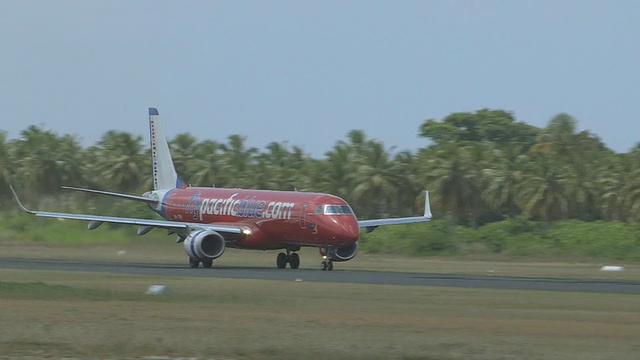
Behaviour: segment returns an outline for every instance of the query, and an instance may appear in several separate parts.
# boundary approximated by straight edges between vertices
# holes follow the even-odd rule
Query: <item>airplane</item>
[[[213,261],[223,255],[226,248],[258,250],[268,250],[283,249],[276,257],[276,267],[283,270],[288,264],[291,269],[299,269],[300,258],[297,252],[303,247],[317,247],[322,257],[321,271],[333,271],[333,262],[351,261],[357,254],[360,229],[370,232],[380,226],[424,222],[429,221],[432,216],[429,203],[429,193],[425,191],[425,206],[423,216],[366,220],[358,220],[349,204],[339,197],[330,194],[292,191],[281,191],[204,187],[189,187],[176,173],[166,138],[160,122],[157,108],[149,108],[149,118],[153,189],[139,196],[92,189],[62,186],[66,189],[110,196],[145,203],[164,220],[155,220],[83,214],[48,212],[29,210],[22,204],[13,188],[11,190],[21,210],[26,213],[40,217],[81,220],[88,221],[88,228],[92,230],[105,223],[138,225],[137,235],[143,235],[155,228],[167,229],[168,234],[176,234],[189,259],[189,267],[211,268]]]

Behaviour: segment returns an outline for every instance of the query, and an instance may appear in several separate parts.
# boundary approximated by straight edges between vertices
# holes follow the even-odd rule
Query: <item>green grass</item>
[[[110,283],[109,288],[93,283],[93,285],[85,284],[81,286],[74,286],[44,283],[40,281],[32,282],[20,282],[0,281],[0,299],[24,300],[43,299],[50,301],[60,301],[109,302],[115,301],[146,302],[198,303],[223,304],[248,305],[262,305],[270,299],[266,297],[244,296],[242,294],[220,293],[202,295],[195,292],[177,294],[167,293],[150,296],[139,289],[127,289]],[[78,276],[74,274],[64,275],[73,278]]]
[[[0,269],[0,360],[75,357],[84,359],[158,356],[237,359],[554,359],[636,359],[640,349],[640,303],[635,295],[449,288],[254,280],[181,278],[50,271],[28,271]],[[548,224],[524,222],[503,222],[474,231],[440,220],[433,223],[381,228],[363,238],[362,251],[353,261],[336,264],[336,270],[370,270],[570,278],[640,279],[638,231],[636,224],[567,222]],[[157,229],[143,237],[135,237],[135,227],[110,228],[108,224],[89,232],[84,222],[41,219],[11,212],[0,222],[0,256],[6,257],[187,265],[183,247]],[[227,250],[214,266],[274,267],[276,252]],[[316,249],[302,249],[302,268],[318,268],[320,259]],[[156,296],[143,294],[151,284],[165,284],[170,292]],[[602,264],[626,266],[623,272],[599,272]]]
[[[0,325],[0,354],[14,358],[28,357],[133,358],[160,356],[237,359],[446,359],[636,359],[638,348],[637,336],[640,322],[640,304],[635,296],[628,295],[396,286],[278,281],[157,277],[55,272],[0,270]],[[170,292],[166,295],[155,296],[142,294],[150,284],[165,284]]]
[[[637,336],[640,331],[640,301],[633,295],[422,287],[283,281],[137,276],[75,272],[0,269],[0,358],[30,359],[72,357],[84,359],[109,358],[140,358],[148,356],[195,357],[203,359],[440,359],[635,359],[640,347]],[[485,259],[418,257],[361,253],[352,261],[336,264],[336,271],[365,270],[410,271],[434,273],[625,279],[640,279],[640,267],[628,264],[623,272],[601,272],[599,263],[522,262],[494,254]],[[182,246],[157,230],[145,236],[129,238],[122,241],[72,244],[12,239],[0,239],[0,256],[36,259],[62,259],[135,263],[187,264]],[[275,267],[275,252],[246,251],[229,249],[213,266]],[[306,248],[301,251],[302,268],[318,268],[320,257],[316,250]],[[151,284],[166,284],[169,293],[155,296],[143,294]]]

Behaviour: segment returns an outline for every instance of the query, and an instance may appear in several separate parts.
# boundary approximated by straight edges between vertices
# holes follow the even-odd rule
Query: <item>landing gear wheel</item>
[[[289,262],[291,269],[298,269],[300,264],[300,258],[298,254],[296,253],[292,253],[289,257]]]
[[[189,260],[189,266],[192,268],[197,268],[199,265],[200,263],[201,262],[195,259],[191,258]]]
[[[332,271],[333,269],[333,265],[332,261],[328,261],[327,264],[327,269],[328,271]]]
[[[202,264],[203,268],[211,268],[212,266],[213,260],[204,260],[206,261],[202,261]]]
[[[281,252],[281,253],[278,254],[276,263],[278,268],[280,269],[284,269],[286,267],[287,261],[287,256],[286,254]]]
[[[328,267],[328,263],[326,261],[322,261],[321,264],[321,269],[322,271],[326,271]]]

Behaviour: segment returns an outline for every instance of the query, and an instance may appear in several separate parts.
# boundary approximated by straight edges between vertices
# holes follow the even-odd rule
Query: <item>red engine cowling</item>
[[[185,239],[184,244],[185,251],[189,257],[202,261],[205,260],[212,260],[221,256],[225,249],[225,239],[218,233],[211,230],[198,230],[190,233],[188,237]]]
[[[333,248],[329,248],[328,255],[325,248],[319,248],[320,254],[323,256],[325,256],[332,261],[340,262],[342,261],[346,261],[350,260],[356,256],[358,248],[358,244],[357,241],[343,247]]]

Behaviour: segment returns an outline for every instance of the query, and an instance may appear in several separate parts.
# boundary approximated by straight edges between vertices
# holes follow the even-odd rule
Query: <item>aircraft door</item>
[[[308,204],[304,203],[301,208],[299,215],[299,224],[301,229],[306,229],[308,225],[307,216]]]

